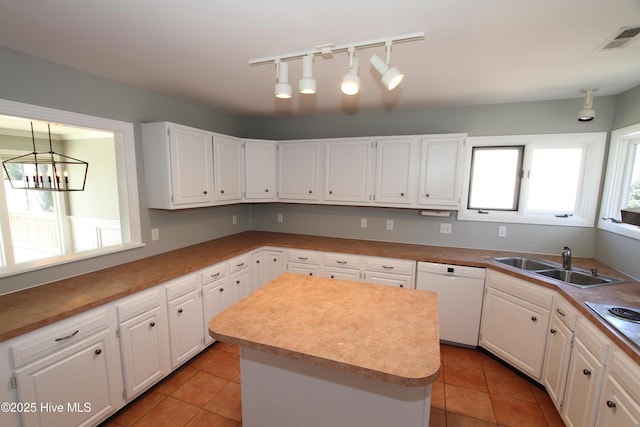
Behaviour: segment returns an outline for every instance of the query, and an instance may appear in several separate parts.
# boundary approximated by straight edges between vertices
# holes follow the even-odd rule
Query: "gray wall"
[[[142,90],[25,55],[8,49],[0,48],[0,63],[2,67],[2,77],[0,81],[0,98],[30,104],[134,123],[142,235],[145,247],[12,276],[0,278],[0,293],[7,292],[115,265],[246,230],[250,228],[250,208],[246,205],[215,207],[173,212],[146,209],[146,204],[143,169],[140,123],[165,120],[231,135],[244,136],[246,120],[225,113],[212,111],[198,106]],[[160,240],[151,242],[151,228],[159,228]],[[231,215],[237,215],[238,223],[232,226]]]

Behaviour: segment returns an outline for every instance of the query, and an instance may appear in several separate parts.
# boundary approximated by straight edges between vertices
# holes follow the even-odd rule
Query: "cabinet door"
[[[279,191],[278,195],[279,199],[302,200],[318,200],[319,192],[320,142],[301,142],[299,143],[282,143],[278,145],[279,161]]]
[[[22,417],[23,426],[81,426],[96,425],[108,415],[116,410],[120,402],[122,389],[113,381],[120,376],[120,364],[113,365],[114,357],[117,362],[117,344],[113,344],[111,340],[115,340],[114,330],[105,330],[97,335],[68,347],[64,350],[44,358],[15,372],[18,392],[20,402],[35,402],[37,406],[36,412],[23,412]],[[41,405],[46,405],[47,410],[43,410]]]
[[[607,427],[611,426],[630,427],[640,425],[640,370],[637,364],[619,350],[615,349],[613,359],[606,369],[606,376],[599,402],[596,423],[596,427]]]
[[[491,287],[487,287],[482,312],[480,345],[535,379],[540,381],[545,350],[546,334],[549,323],[549,311]]]
[[[393,286],[401,288],[414,288],[411,276],[371,271],[365,271],[364,276],[364,282],[369,283],[385,285],[389,286]]]
[[[252,291],[255,291],[264,285],[282,274],[283,270],[283,254],[281,251],[263,250],[252,255],[252,283],[253,281]]]
[[[201,350],[203,345],[203,311],[202,304],[199,297],[199,290],[194,290],[178,298],[172,300],[168,302],[168,313],[171,361],[172,368],[175,368],[187,361]]]
[[[230,285],[232,292],[231,303],[233,304],[245,298],[250,294],[252,289],[251,276],[251,268],[245,268],[235,273],[230,276]]]
[[[589,351],[579,339],[575,339],[570,364],[567,382],[563,411],[562,415],[565,422],[569,427],[575,427],[590,426],[594,425],[598,400],[603,379],[604,371],[604,367]]]
[[[326,266],[325,269],[325,276],[334,279],[354,281],[360,281],[360,270],[345,268]]]
[[[203,287],[203,310],[205,345],[211,344],[215,340],[208,334],[208,324],[211,319],[212,318],[230,306],[230,297],[231,293],[229,287],[229,283],[227,278],[223,278],[208,285]]]
[[[242,184],[242,145],[240,140],[236,138],[220,135],[215,135],[213,139],[214,154],[213,152],[215,180],[215,194],[214,199],[217,201],[241,200]]]
[[[542,381],[549,395],[559,412],[561,412],[572,346],[573,333],[555,314],[551,319],[547,342],[546,355],[543,373]]]
[[[405,139],[381,140],[376,141],[376,167],[375,203],[383,204],[406,205],[415,202],[415,183],[417,179],[417,163],[418,159],[417,148],[417,139]]]
[[[213,201],[213,190],[212,138],[210,133],[172,125],[169,129],[172,182],[172,201],[174,205],[210,203]]]
[[[324,201],[369,203],[370,193],[371,171],[372,167],[371,160],[371,149],[372,141],[367,139],[348,139],[344,140],[330,141],[325,143],[325,174]]]
[[[268,201],[275,200],[277,191],[276,190],[276,143],[271,141],[256,141],[244,140],[244,162],[245,166],[244,197],[253,201]]]
[[[292,262],[287,263],[287,271],[291,273],[304,275],[311,276],[322,276],[321,268],[319,265],[307,264]]]
[[[159,306],[119,324],[121,349],[124,373],[124,379],[127,401],[139,394],[168,374],[168,355],[169,349],[167,337],[167,325],[164,307]]]
[[[453,208],[459,205],[460,159],[462,144],[462,138],[426,138],[422,140],[419,191],[418,204],[436,207]]]

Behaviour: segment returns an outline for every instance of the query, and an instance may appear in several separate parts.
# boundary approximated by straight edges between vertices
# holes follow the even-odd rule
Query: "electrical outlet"
[[[278,214],[277,215],[277,222],[279,223],[283,223],[283,215],[284,214],[280,213]]]
[[[367,218],[361,218],[361,228],[367,228]]]
[[[394,221],[390,219],[389,219],[387,220],[386,221],[386,230],[393,230],[394,226]]]
[[[501,238],[505,238],[507,235],[507,227],[505,226],[498,226],[498,237]]]
[[[232,215],[232,224],[235,225],[237,224],[237,215]]]
[[[452,232],[452,224],[450,223],[441,223],[440,226],[440,233],[443,234],[451,234]]]
[[[158,228],[154,228],[152,229],[151,230],[151,237],[153,241],[159,240],[159,230]]]

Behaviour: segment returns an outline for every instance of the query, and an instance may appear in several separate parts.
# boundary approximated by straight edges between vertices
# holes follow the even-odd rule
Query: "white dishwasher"
[[[485,281],[485,269],[481,268],[424,262],[418,262],[417,277],[417,289],[436,292],[439,316],[440,336],[441,341],[474,347],[478,345],[478,340]]]

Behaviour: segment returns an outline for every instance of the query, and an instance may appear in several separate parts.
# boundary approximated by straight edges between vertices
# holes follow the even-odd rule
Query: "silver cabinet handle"
[[[556,311],[558,314],[564,317],[567,315],[563,312],[563,311],[558,308],[557,307]]]
[[[209,276],[212,278],[215,278],[219,276],[220,276],[220,272],[218,272]]]
[[[343,261],[337,260],[336,263],[341,265],[345,265],[349,262],[346,261]]]
[[[55,340],[53,341],[57,342],[64,341],[70,339],[79,333],[79,330],[76,330],[76,331],[68,335],[63,337],[55,338]]]
[[[395,269],[394,268],[394,266],[390,266],[382,265],[382,268],[389,270]]]
[[[302,261],[304,261],[308,260],[308,257],[304,257],[298,256],[298,259]]]
[[[236,265],[237,267],[241,267],[245,264],[244,263],[244,262],[237,264]]]

